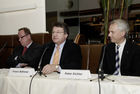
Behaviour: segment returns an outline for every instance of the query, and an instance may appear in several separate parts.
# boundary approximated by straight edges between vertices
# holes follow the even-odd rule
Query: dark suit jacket
[[[68,40],[67,39],[64,45],[60,59],[60,65],[62,69],[80,69],[81,67],[81,61],[82,59],[80,46]],[[45,53],[42,60],[42,65],[41,63],[42,68],[47,64],[49,64],[51,59],[51,55],[52,56],[55,45],[54,43],[49,43],[48,45],[47,43],[48,48]],[[46,48],[46,44],[45,46]]]
[[[137,45],[128,41],[127,40],[122,54],[121,65],[121,75],[136,76],[140,76],[140,47]],[[113,43],[109,44],[108,44],[105,50],[105,54],[103,62],[103,67],[104,73],[109,74],[113,74],[115,70],[115,44]]]
[[[11,56],[10,55],[7,61],[8,66],[9,64],[9,67],[17,67],[15,66],[19,63],[27,63],[28,65],[29,66],[34,68],[37,69],[38,63],[40,58],[41,52],[41,46],[40,45],[33,42],[24,54],[22,57],[22,52],[24,48],[24,47],[20,45],[14,49],[14,50]],[[15,60],[15,56],[16,58],[18,56],[17,60]]]

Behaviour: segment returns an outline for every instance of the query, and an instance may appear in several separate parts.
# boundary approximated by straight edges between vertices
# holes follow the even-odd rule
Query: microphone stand
[[[103,66],[103,61],[105,54],[106,44],[103,48],[103,53],[100,65],[99,66],[98,74],[98,78],[101,79],[102,82],[105,78],[104,73],[102,68]]]
[[[104,73],[102,69],[99,69],[98,74],[98,78],[102,80],[102,82],[105,78]]]
[[[98,75],[98,79],[101,79],[102,82],[105,78],[106,79],[111,81],[114,82],[116,80],[112,80],[108,78],[106,78],[108,77],[104,75],[104,72],[102,68],[103,68],[103,61],[105,54],[106,45],[104,45],[103,49],[103,53],[100,65],[99,66]],[[95,80],[93,79],[91,80],[89,81],[91,81]],[[109,76],[109,75],[108,74],[108,76]]]
[[[103,81],[105,79],[109,80],[113,82],[116,81],[108,78],[107,77],[111,75],[106,75],[105,77],[103,70],[99,70],[98,75],[98,79],[102,79],[100,80]]]
[[[46,75],[41,72],[41,65],[43,57],[46,51],[49,47],[48,45],[44,50],[41,56],[38,67],[37,71],[40,76],[43,75],[46,77],[48,77]]]

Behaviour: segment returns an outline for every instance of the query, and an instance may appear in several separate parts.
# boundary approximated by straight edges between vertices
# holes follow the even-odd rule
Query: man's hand
[[[27,66],[29,64],[24,63],[20,63],[20,67],[23,68]]]
[[[42,73],[45,74],[49,74],[57,70],[56,67],[56,65],[54,64],[48,64],[44,66],[42,70]]]

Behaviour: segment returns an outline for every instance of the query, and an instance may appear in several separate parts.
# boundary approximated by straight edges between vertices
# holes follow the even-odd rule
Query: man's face
[[[123,41],[125,38],[125,32],[124,31],[120,31],[118,28],[117,24],[111,24],[109,28],[109,32],[108,36],[110,37],[111,42],[119,44],[122,42],[123,42]]]
[[[64,42],[67,38],[68,34],[64,33],[64,29],[60,27],[56,27],[54,26],[52,30],[52,38],[53,42],[57,44],[58,45],[59,45]]]
[[[24,30],[22,30],[18,32],[19,41],[20,43],[23,47],[28,45],[29,41],[29,37],[30,39],[29,34],[27,34],[29,35],[25,34]]]

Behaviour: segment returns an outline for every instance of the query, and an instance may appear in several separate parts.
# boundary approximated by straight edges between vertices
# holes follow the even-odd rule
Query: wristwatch
[[[54,66],[56,67],[56,71],[57,69],[58,71],[59,65]]]

